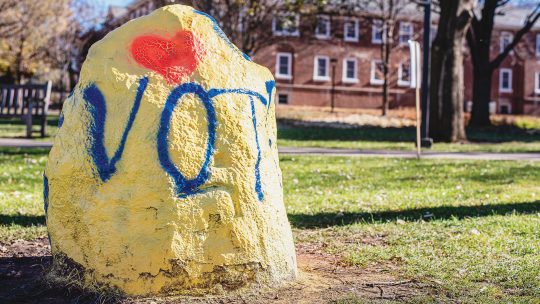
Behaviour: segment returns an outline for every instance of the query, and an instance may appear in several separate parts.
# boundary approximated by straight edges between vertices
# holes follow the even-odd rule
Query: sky
[[[110,5],[114,5],[125,6],[130,2],[133,0],[101,0],[106,6]]]

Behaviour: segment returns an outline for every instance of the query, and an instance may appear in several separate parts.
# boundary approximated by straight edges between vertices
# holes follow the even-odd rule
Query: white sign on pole
[[[410,40],[408,41],[410,52],[410,88],[420,88],[421,84],[421,55],[420,44],[416,41]]]
[[[410,40],[408,41],[410,52],[410,88],[415,89],[416,100],[417,132],[416,144],[417,158],[420,158],[421,152],[421,135],[420,128],[421,120],[420,97],[421,75],[421,70],[420,61],[421,55],[420,44],[415,41]]]

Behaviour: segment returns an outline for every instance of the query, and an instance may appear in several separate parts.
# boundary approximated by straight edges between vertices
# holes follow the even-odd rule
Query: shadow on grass
[[[0,214],[0,225],[7,226],[12,225],[16,225],[26,227],[32,226],[45,225],[45,215],[8,215]]]
[[[18,118],[3,118],[1,119],[0,120],[0,128],[4,125],[22,126],[22,127],[26,128],[26,124],[25,123],[22,119]],[[52,126],[54,127],[58,126],[59,116],[57,115],[48,115],[47,118],[47,126]],[[38,119],[34,119],[33,122],[33,126],[37,126],[39,121]]]
[[[330,127],[335,124],[318,123],[316,126],[296,126],[289,121],[280,121],[278,132],[278,138],[281,139],[305,141],[314,140],[327,140],[350,141],[362,140],[367,141],[392,141],[397,142],[410,141],[414,141],[415,137],[415,129],[411,127],[396,128],[368,127],[342,128]]]
[[[515,214],[531,214],[540,212],[540,201],[527,202],[503,204],[472,206],[449,206],[431,207],[412,209],[408,209],[400,211],[383,211],[370,213],[366,212],[346,212],[342,213],[334,212],[325,212],[313,214],[288,214],[288,217],[294,227],[299,228],[324,228],[334,226],[343,226],[356,223],[365,222],[369,223],[395,221],[399,219],[406,221],[429,220],[442,220],[454,218],[460,219],[498,215]]]
[[[375,141],[398,142],[413,142],[415,139],[415,127],[400,127],[402,128],[390,127],[387,128],[370,126],[362,127],[357,127],[347,124],[342,124],[319,122],[309,123],[311,122],[288,120],[279,120],[278,139],[303,141],[318,140],[323,141],[327,140],[346,141]],[[500,125],[481,129],[467,128],[467,137],[470,142],[485,143],[498,143],[515,141],[524,142],[531,142],[540,141],[540,130],[532,129],[526,129],[511,125]],[[343,127],[335,127],[340,124]]]
[[[0,121],[0,138],[26,138],[26,126],[25,122],[18,118],[2,118]],[[57,115],[48,115],[47,118],[46,138],[51,137],[55,133],[54,129],[58,126],[59,116]],[[40,129],[40,124],[39,120],[35,119],[33,121],[33,130],[34,132],[33,139],[42,138],[37,134]]]
[[[44,276],[47,271],[51,267],[52,259],[50,255],[44,256],[20,257],[0,257],[0,303],[34,303],[38,304],[83,303],[121,303],[121,298],[108,297],[106,295],[70,286],[57,286],[45,280]]]
[[[0,147],[0,156],[5,155],[18,155],[16,156],[25,155],[33,155],[37,156],[42,155],[46,155],[49,153],[50,149],[51,148],[32,147],[20,147],[22,148],[14,147]]]

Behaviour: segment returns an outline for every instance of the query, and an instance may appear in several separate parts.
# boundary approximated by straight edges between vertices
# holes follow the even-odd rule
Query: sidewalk
[[[0,147],[5,147],[26,148],[49,148],[53,145],[52,144],[51,142],[43,141],[38,141],[33,139],[19,138],[0,138]]]
[[[399,158],[416,158],[416,151],[378,150],[360,150],[350,149],[328,148],[289,147],[282,147],[278,149],[281,154],[296,155],[317,155],[340,156],[374,157]],[[540,153],[500,153],[478,152],[442,152],[426,151],[422,153],[422,158],[437,159],[494,160],[515,160],[540,161]]]
[[[380,150],[362,150],[350,149],[303,147],[279,147],[280,154],[290,155],[343,156],[370,157],[403,158],[416,158],[416,153],[412,151]],[[444,152],[426,151],[422,154],[422,158],[437,159],[454,159],[477,160],[513,160],[536,161],[540,161],[540,153],[499,153],[477,152]],[[35,148],[50,148],[53,143],[44,141],[38,141],[30,139],[16,138],[12,139],[0,138],[0,147]]]

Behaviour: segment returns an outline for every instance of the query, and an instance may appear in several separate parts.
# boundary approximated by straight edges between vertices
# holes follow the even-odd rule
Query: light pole
[[[336,58],[331,58],[330,61],[332,69],[331,88],[331,110],[332,114],[334,112],[335,102],[335,74],[336,66],[338,59]]]
[[[423,45],[424,52],[423,53],[422,79],[421,92],[421,111],[422,115],[421,130],[421,146],[424,147],[430,148],[433,142],[432,138],[429,137],[429,69],[430,59],[431,27],[431,0],[426,0],[421,4],[424,8],[424,22]]]

